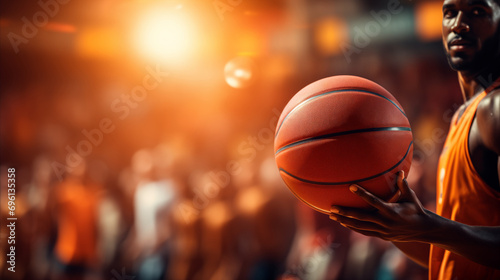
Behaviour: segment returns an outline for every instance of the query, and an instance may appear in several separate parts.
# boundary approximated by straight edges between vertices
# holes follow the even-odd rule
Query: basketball
[[[277,125],[274,142],[275,160],[281,176],[288,187],[297,198],[317,211],[328,214],[332,205],[363,208],[370,208],[368,204],[348,189],[351,184],[358,184],[380,198],[389,201],[397,199],[398,193],[396,183],[397,171],[404,170],[407,175],[411,164],[413,148],[412,131],[407,117],[401,105],[390,93],[381,86],[369,80],[360,77],[343,75],[325,78],[309,84],[292,97],[282,112]]]

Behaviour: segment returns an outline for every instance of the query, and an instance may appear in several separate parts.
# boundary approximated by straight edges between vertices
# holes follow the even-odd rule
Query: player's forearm
[[[423,241],[430,243],[464,257],[480,264],[498,269],[500,269],[500,227],[493,227],[473,226],[467,225],[446,219],[431,212],[428,214],[431,215],[435,223],[427,233],[422,236]]]
[[[413,242],[391,242],[409,258],[418,264],[423,267],[428,268],[428,261],[429,257],[430,245],[425,243]]]

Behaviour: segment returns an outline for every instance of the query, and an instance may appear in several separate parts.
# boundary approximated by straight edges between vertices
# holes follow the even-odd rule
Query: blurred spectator
[[[52,276],[56,279],[87,279],[87,277],[99,278],[100,272],[100,258],[98,246],[98,215],[97,210],[102,194],[102,187],[89,180],[88,173],[87,164],[83,162],[68,172],[67,177],[59,184],[52,189],[50,205],[52,209],[52,217],[56,227],[56,238],[54,250],[54,258],[55,264]]]

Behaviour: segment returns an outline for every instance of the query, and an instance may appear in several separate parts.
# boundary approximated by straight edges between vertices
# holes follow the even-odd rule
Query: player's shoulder
[[[479,131],[484,144],[490,149],[496,152],[500,155],[500,89],[495,89],[489,93],[482,99],[478,105],[476,114]]]
[[[500,88],[490,91],[479,103],[477,110],[478,117],[486,118],[491,121],[500,121]]]

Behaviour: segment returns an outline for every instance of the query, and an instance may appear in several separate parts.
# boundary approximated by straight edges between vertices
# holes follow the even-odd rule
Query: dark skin
[[[330,218],[355,231],[368,236],[372,236],[391,241],[414,261],[427,268],[428,263],[430,243],[483,265],[500,269],[500,225],[491,227],[467,225],[444,218],[424,208],[419,200],[406,182],[404,172],[399,172],[397,186],[402,195],[397,202],[388,203],[375,196],[358,185],[351,185],[350,190],[378,210],[370,211],[336,206],[332,206]],[[500,84],[496,81],[500,76],[500,1],[490,0],[446,0],[443,4],[443,44],[451,67],[458,72],[458,77],[465,102],[456,113],[456,117],[460,118],[464,110],[477,95],[488,88],[498,88]],[[494,89],[480,102],[469,135],[469,152],[475,169],[486,184],[496,191],[500,190],[500,89]]]

